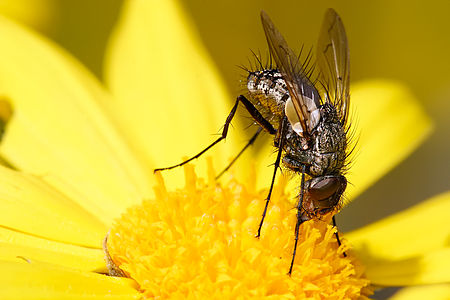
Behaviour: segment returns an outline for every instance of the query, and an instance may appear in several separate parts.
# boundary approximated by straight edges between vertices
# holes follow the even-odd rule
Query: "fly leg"
[[[288,274],[290,276],[292,272],[294,262],[298,243],[299,232],[299,228],[301,224],[307,220],[303,215],[302,212],[302,207],[304,195],[305,176],[306,166],[304,165],[303,164],[302,168],[301,187],[299,201],[297,207],[297,220],[295,230],[295,240],[292,258]]]
[[[338,232],[336,230],[335,234],[338,244],[338,246],[341,246],[341,243]],[[334,214],[332,218],[333,225],[336,229],[337,227],[335,218]],[[346,253],[344,252],[343,251],[343,256],[346,257],[347,257]]]
[[[243,153],[247,148],[253,144],[261,132],[262,131],[262,127],[259,127],[255,133],[252,137],[247,143],[241,150],[226,167],[216,176],[216,180],[220,178],[237,160]]]
[[[275,145],[278,147],[278,151],[276,160],[274,166],[274,170],[271,183],[265,205],[261,220],[256,237],[259,238],[261,234],[261,229],[267,212],[268,204],[269,204],[276,176],[276,174],[280,164],[283,147],[285,136],[285,132],[287,128],[288,124],[287,118],[283,117],[281,121],[280,130],[277,137]]]
[[[226,138],[228,131],[229,126],[235,114],[238,107],[239,101],[244,105],[246,109],[257,123],[265,130],[269,133],[273,135],[277,132],[270,122],[265,119],[248,99],[244,95],[238,96],[234,105],[225,122],[221,136],[212,143],[210,145],[194,156],[178,164],[168,167],[154,169],[154,173],[155,172],[172,169],[178,167],[182,166],[195,159],[199,157],[214,146],[221,141]]]

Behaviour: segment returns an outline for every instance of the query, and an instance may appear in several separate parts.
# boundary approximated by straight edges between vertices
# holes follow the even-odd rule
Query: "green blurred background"
[[[341,230],[347,231],[375,221],[449,189],[450,167],[450,58],[450,1],[443,0],[415,1],[313,1],[222,1],[186,0],[181,2],[197,29],[200,36],[226,82],[231,95],[237,95],[242,87],[239,81],[243,73],[236,65],[248,65],[247,59],[251,56],[250,49],[267,53],[266,43],[259,18],[260,9],[266,10],[292,47],[298,50],[303,43],[308,48],[315,44],[324,12],[329,7],[335,8],[341,16],[346,27],[351,51],[351,77],[353,82],[373,78],[381,78],[397,80],[408,86],[415,94],[435,123],[435,130],[422,146],[392,171],[343,210],[337,218]],[[80,60],[101,79],[103,55],[111,29],[119,16],[122,0],[0,0],[0,12],[26,23],[60,44]],[[388,147],[385,152],[389,155]]]

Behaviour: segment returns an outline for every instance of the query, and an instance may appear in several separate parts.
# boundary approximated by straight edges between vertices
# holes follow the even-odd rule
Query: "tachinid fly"
[[[226,120],[221,136],[205,149],[193,157],[179,164],[170,167],[155,169],[155,171],[165,170],[180,166],[200,156],[227,136],[229,125],[234,116],[239,104],[242,103],[259,127],[253,137],[225,170],[236,160],[248,146],[252,144],[262,130],[274,136],[274,145],[277,149],[277,153],[272,180],[257,234],[259,238],[271,195],[277,171],[281,165],[301,175],[301,185],[297,207],[297,221],[295,231],[295,244],[288,274],[291,274],[296,252],[300,225],[306,221],[331,212],[335,213],[340,209],[342,195],[346,188],[347,180],[343,175],[347,159],[349,99],[349,52],[345,30],[341,19],[333,9],[329,9],[325,16],[318,41],[316,57],[316,66],[318,70],[316,78],[312,80],[313,68],[308,67],[310,56],[302,63],[299,58],[290,48],[267,14],[262,10],[261,18],[271,57],[275,62],[277,68],[263,68],[257,71],[248,71],[247,84],[248,94],[239,96]],[[340,245],[337,232],[336,237]]]

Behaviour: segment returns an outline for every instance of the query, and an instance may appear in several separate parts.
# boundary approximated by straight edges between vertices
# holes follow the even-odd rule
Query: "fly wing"
[[[297,56],[289,47],[284,38],[275,26],[268,15],[263,11],[261,11],[261,19],[268,44],[270,52],[276,63],[278,68],[281,73],[289,91],[293,106],[299,122],[302,128],[303,135],[308,135],[312,131],[310,119],[312,118],[311,111],[317,108],[313,100],[304,98],[301,90],[304,84],[311,86],[314,86],[312,84],[306,75]]]
[[[317,62],[320,71],[318,79],[322,87],[321,96],[324,101],[331,102],[338,112],[342,124],[345,126],[348,119],[350,94],[349,95],[350,75],[349,51],[347,38],[344,26],[338,14],[332,9],[328,9],[325,15],[318,41],[317,52]]]

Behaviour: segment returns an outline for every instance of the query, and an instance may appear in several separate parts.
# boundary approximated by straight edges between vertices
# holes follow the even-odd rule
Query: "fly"
[[[221,136],[202,151],[184,162],[170,167],[155,169],[155,172],[181,166],[197,158],[225,138],[230,124],[241,102],[259,127],[255,134],[225,170],[229,168],[236,160],[255,140],[262,130],[274,136],[274,146],[278,150],[271,183],[256,237],[260,236],[278,170],[280,165],[301,175],[301,185],[297,205],[297,220],[295,230],[295,241],[292,258],[288,274],[292,273],[297,248],[300,225],[307,220],[319,218],[328,213],[337,213],[342,203],[342,196],[348,183],[344,175],[346,168],[348,139],[349,91],[349,52],[347,39],[344,27],[340,17],[333,9],[328,9],[325,15],[317,46],[316,63],[318,70],[317,78],[312,79],[313,68],[308,68],[311,56],[301,63],[299,57],[290,48],[267,14],[262,10],[261,19],[271,56],[276,64],[276,68],[269,67],[256,71],[248,71],[247,84],[248,93],[237,97],[236,101],[225,122]],[[336,238],[340,246],[339,236],[336,231]],[[334,215],[332,223],[336,226]]]

